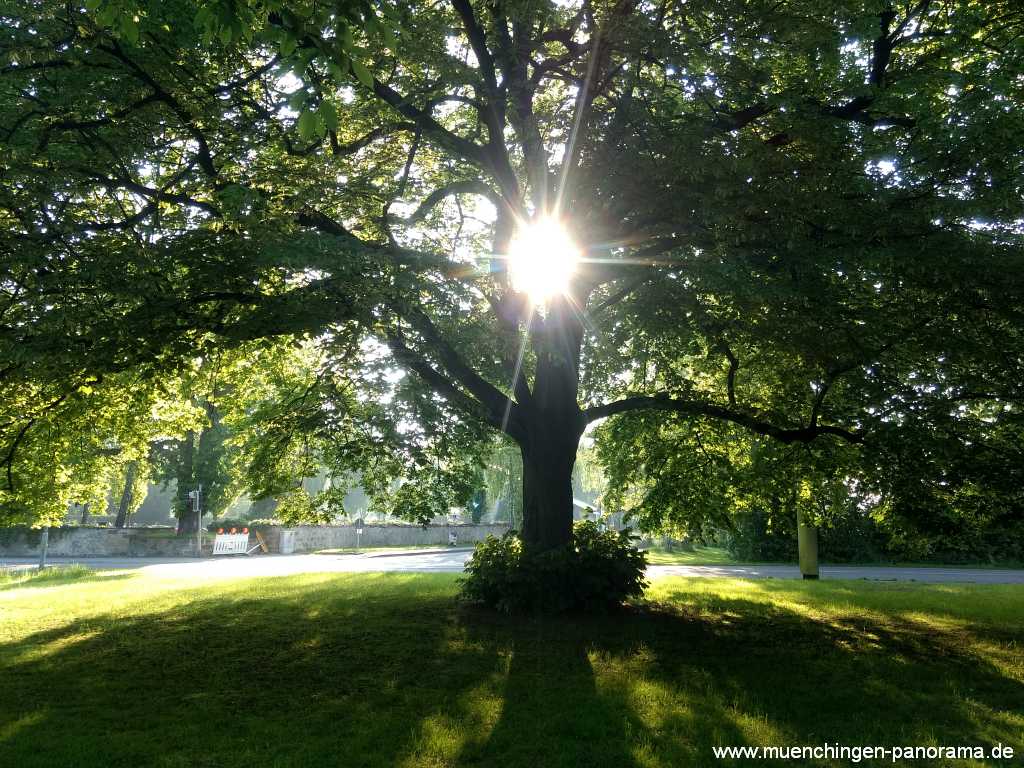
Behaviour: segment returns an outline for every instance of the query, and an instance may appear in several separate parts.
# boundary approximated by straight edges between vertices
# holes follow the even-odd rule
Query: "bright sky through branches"
[[[542,217],[519,227],[510,244],[509,253],[509,271],[515,290],[526,294],[534,304],[542,304],[555,295],[565,293],[580,258],[579,249],[565,228],[556,218]]]

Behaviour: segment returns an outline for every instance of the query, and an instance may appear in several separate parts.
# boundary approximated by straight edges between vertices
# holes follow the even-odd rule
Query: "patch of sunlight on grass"
[[[86,566],[79,564],[72,564],[64,566],[52,566],[41,570],[35,567],[0,568],[0,585],[17,586],[30,584],[35,585],[49,583],[65,583],[91,575],[95,572]]]
[[[646,550],[649,564],[656,565],[728,565],[741,564],[726,549],[713,547],[695,546],[693,551],[688,551],[675,549],[670,551],[661,547],[652,547]]]
[[[634,706],[638,714],[646,721],[658,713],[663,713],[669,709],[674,709],[677,714],[687,714],[690,709],[688,702],[684,700],[680,700],[677,693],[662,683],[648,679],[636,678],[631,684],[627,683],[630,703]],[[602,675],[607,683],[607,670],[602,670]],[[599,677],[599,687],[602,682]]]
[[[729,601],[742,600],[793,611],[817,620],[839,613],[873,619],[900,617],[918,623],[931,623],[935,628],[965,626],[973,622],[1017,626],[1024,630],[1024,590],[1018,585],[951,585],[830,580],[817,582],[765,579],[752,580],[670,577],[653,582],[647,593],[648,598],[687,606],[703,614],[718,614]]]
[[[456,763],[461,752],[471,743],[480,748],[485,742],[502,716],[504,700],[500,692],[503,681],[502,677],[495,675],[488,681],[464,691],[448,703],[449,711],[434,713],[422,719],[418,725],[407,755],[399,764],[411,768],[420,768],[424,766],[450,766]]]
[[[738,616],[729,606],[737,601],[758,604],[766,609],[787,610],[816,621],[826,620],[831,613],[831,606],[813,603],[803,600],[799,594],[794,595],[770,587],[770,580],[713,579],[679,577],[659,580],[648,589],[647,598],[687,608],[702,616],[712,616],[718,621],[728,624]]]
[[[792,742],[792,735],[775,726],[765,713],[748,713],[738,707],[734,706],[729,709],[733,725],[740,735],[740,743],[760,745],[776,745],[781,746]]]
[[[599,694],[606,699],[624,701],[639,723],[632,730],[634,742],[630,755],[637,765],[661,768],[684,764],[697,764],[709,751],[711,742],[726,744],[780,744],[788,742],[788,733],[774,725],[743,690],[733,690],[696,667],[688,668],[683,677],[666,679],[661,661],[651,649],[643,646],[633,649],[628,656],[591,651],[588,655]]]
[[[972,639],[973,644],[976,652],[985,658],[1006,677],[1024,681],[1024,652],[1021,641],[1016,638],[996,640],[981,637]]]
[[[662,760],[658,754],[656,745],[649,739],[638,739],[631,751],[631,756],[636,768],[668,768],[667,764]]]
[[[5,724],[0,724],[0,742],[9,740],[22,730],[39,724],[43,722],[47,715],[46,710],[37,710]]]
[[[462,724],[447,714],[437,714],[428,717],[421,721],[417,728],[418,732],[411,745],[410,754],[399,764],[408,768],[418,768],[428,766],[444,766],[451,765],[466,740],[465,728]]]
[[[293,650],[298,653],[309,653],[320,649],[323,645],[323,639],[318,636],[316,637],[308,637],[295,642],[292,646]]]
[[[24,648],[12,657],[11,662],[17,664],[37,661],[71,650],[73,646],[83,643],[99,636],[100,630],[89,630],[67,635],[48,642],[31,644]]]
[[[980,740],[992,744],[1000,743],[1004,744],[1011,743],[1019,739],[1024,732],[1024,713],[1005,710],[996,710],[973,698],[967,697],[963,703],[963,709],[968,719],[972,722]]]
[[[937,615],[931,612],[915,611],[906,611],[898,614],[903,620],[929,628],[945,632],[953,632],[963,630],[969,626],[969,622],[961,618],[956,618],[946,615]]]

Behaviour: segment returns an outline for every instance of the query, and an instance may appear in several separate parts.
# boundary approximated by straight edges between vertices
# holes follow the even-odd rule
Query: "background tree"
[[[116,474],[111,485],[111,499],[116,503],[114,528],[127,528],[132,515],[140,508],[146,497],[148,490],[150,465],[137,459],[133,459],[126,462],[123,466],[123,471]]]
[[[42,403],[33,397],[49,389],[12,386],[3,402],[5,419],[26,419],[7,447],[12,459],[17,456],[17,473],[12,460],[0,493],[0,521],[4,524],[56,524],[63,520],[71,504],[86,507],[94,514],[101,514],[107,509],[112,477],[123,477],[127,464],[147,462],[150,442],[163,434],[173,434],[190,428],[195,422],[195,413],[170,399],[166,388],[133,372],[114,374],[90,385],[82,385]],[[144,473],[137,474],[139,483]]]
[[[603,498],[613,509],[620,509],[643,530],[652,533],[666,532],[707,542],[725,539],[734,553],[743,560],[790,560],[797,554],[797,520],[825,531],[826,557],[844,559],[851,554],[832,546],[831,532],[847,533],[855,517],[878,503],[870,504],[862,482],[862,468],[856,464],[861,453],[854,445],[825,443],[786,445],[727,424],[696,424],[678,419],[639,418],[613,420],[601,426],[596,435],[599,457],[605,465],[609,484]],[[869,536],[861,549],[852,555],[864,559],[880,556],[880,550],[871,551]]]
[[[494,500],[496,519],[500,522],[507,522],[512,529],[519,529],[522,522],[522,460],[517,446],[499,438],[497,444],[488,455],[484,475],[487,485],[487,497]]]
[[[653,533],[674,531],[706,541],[725,541],[736,556],[746,560],[790,560],[796,555],[796,525],[799,514],[820,528],[823,556],[830,561],[872,561],[882,559],[951,562],[1020,562],[1024,511],[1015,480],[1023,467],[1016,419],[989,421],[986,412],[967,407],[945,414],[945,423],[934,414],[916,424],[893,425],[873,436],[869,450],[843,444],[782,445],[731,426],[639,417],[605,422],[594,435],[609,484],[603,498],[613,507],[624,510],[643,530]]]

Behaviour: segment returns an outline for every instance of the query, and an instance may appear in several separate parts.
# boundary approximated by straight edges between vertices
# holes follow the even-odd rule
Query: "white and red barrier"
[[[240,533],[235,528],[231,528],[229,532],[225,534],[224,529],[218,529],[214,542],[212,555],[249,554],[249,529],[244,527]]]

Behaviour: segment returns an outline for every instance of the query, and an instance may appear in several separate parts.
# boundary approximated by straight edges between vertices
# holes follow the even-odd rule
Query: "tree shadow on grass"
[[[449,579],[394,575],[267,580],[213,587],[173,609],[84,619],[0,646],[0,765],[37,766],[528,766],[678,766],[715,764],[713,745],[1009,744],[1020,750],[1024,690],[1000,635],[943,631],[897,617],[882,621],[835,610],[818,619],[774,604],[741,599],[691,600],[627,610],[606,617],[510,618],[455,604]]]
[[[751,743],[807,744],[892,745],[940,744],[993,746],[997,741],[1023,747],[1021,720],[1006,716],[1024,711],[1024,693],[1018,664],[1015,673],[1008,673],[1008,654],[992,650],[1007,639],[996,627],[967,632],[938,631],[934,626],[893,617],[880,620],[839,612],[816,618],[776,606],[740,599],[717,601],[712,612],[694,613],[673,609],[637,628],[667,681],[689,696],[728,702],[737,722],[743,725]]]
[[[837,613],[822,621],[785,608],[743,599],[717,600],[714,612],[653,605],[602,618],[519,621],[469,613],[463,619],[483,641],[510,647],[501,714],[485,743],[468,743],[460,755],[459,764],[498,766],[670,766],[715,764],[714,746],[843,744],[848,746],[965,745],[1012,745],[1019,756],[1024,748],[1024,684],[1005,664],[1015,647],[998,628],[977,628],[972,633],[936,631],[934,627],[898,618],[882,621]],[[847,765],[848,761],[809,760],[804,764]],[[1004,654],[992,650],[1003,643]]]
[[[666,617],[632,609],[604,617],[559,617],[540,619],[507,618],[471,608],[462,615],[471,635],[481,643],[504,647],[507,658],[501,689],[501,713],[485,741],[467,742],[455,764],[467,766],[578,766],[617,768],[654,765],[677,766],[703,764],[711,759],[710,745],[722,743],[740,745],[748,743],[726,700],[718,696],[666,687],[666,670],[652,651],[689,654],[687,649],[672,642],[651,644],[651,630]],[[674,710],[651,712],[649,706],[659,710],[667,702]]]
[[[408,591],[408,577],[383,576],[310,580],[262,580],[256,593],[224,585],[169,610],[132,615],[102,615],[46,630],[0,648],[0,766],[324,766],[392,766],[410,751],[417,723],[441,706],[447,697],[472,686],[494,668],[494,656],[484,648],[449,644],[454,607],[447,581],[431,588]]]
[[[467,741],[456,761],[461,766],[575,766],[627,768],[636,765],[632,752],[637,739],[642,739],[645,729],[628,702],[617,696],[610,696],[599,689],[590,657],[590,640],[577,622],[566,618],[534,619],[513,619],[467,610],[462,617],[472,636],[485,645],[502,648],[502,677],[495,689],[500,699],[500,713],[485,739]]]

